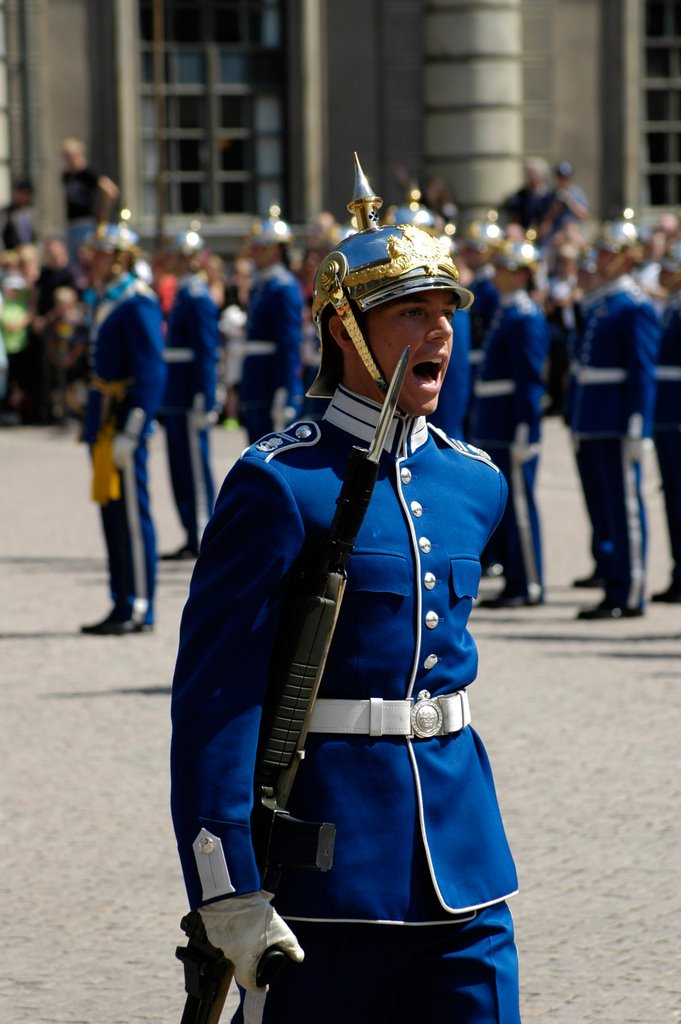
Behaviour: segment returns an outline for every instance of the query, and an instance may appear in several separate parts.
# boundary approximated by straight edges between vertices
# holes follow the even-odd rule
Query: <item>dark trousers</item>
[[[673,565],[672,572],[672,581],[676,586],[681,587],[681,428],[656,431],[654,437],[663,490],[671,553]]]
[[[215,499],[215,490],[210,464],[209,433],[207,429],[197,430],[193,423],[189,409],[186,413],[170,414],[164,417],[163,424],[166,430],[167,446],[171,484],[179,516],[187,535],[187,546],[198,549],[203,531],[212,512]]]
[[[148,624],[154,622],[153,605],[156,570],[156,546],[154,525],[151,516],[147,474],[147,447],[142,443],[136,450],[127,467],[121,471],[121,498],[102,506],[101,514],[108,559],[110,586],[115,618],[122,620],[134,619]]]
[[[600,439],[580,439],[579,446],[580,473],[588,512],[591,518],[594,538],[598,551],[597,566],[605,581],[605,597],[610,603],[635,608],[642,607],[644,603],[647,526],[641,490],[641,464],[628,458],[625,438],[604,438]]]
[[[504,902],[480,911],[472,921],[462,924],[410,925],[289,922],[306,953],[302,965],[287,964],[266,994],[242,992],[242,1002],[233,1019],[234,1024],[364,1024],[453,1024],[519,1024],[518,963],[510,911]]]

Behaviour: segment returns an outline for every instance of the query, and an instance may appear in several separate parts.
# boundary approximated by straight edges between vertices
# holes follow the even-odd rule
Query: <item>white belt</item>
[[[576,373],[577,381],[581,384],[602,384],[619,383],[624,382],[627,378],[627,373],[625,369],[621,368],[595,367],[587,366],[579,366]]]
[[[195,356],[194,350],[187,348],[181,348],[168,348],[163,350],[163,358],[165,362],[172,363],[194,362]]]
[[[509,395],[515,392],[516,388],[515,381],[510,380],[479,380],[474,383],[474,394],[478,397],[493,397]]]
[[[426,738],[458,732],[471,723],[471,717],[468,698],[465,690],[433,698],[425,690],[420,692],[417,699],[389,700],[374,698],[360,701],[328,699],[318,699],[314,705],[309,728],[310,733],[348,734],[376,736],[392,735],[413,738]]]
[[[681,380],[681,366],[664,365],[656,366],[655,374],[656,380],[667,381],[674,381]]]
[[[243,346],[243,352],[244,356],[249,356],[253,355],[257,356],[274,354],[278,348],[274,342],[258,341],[246,341]]]

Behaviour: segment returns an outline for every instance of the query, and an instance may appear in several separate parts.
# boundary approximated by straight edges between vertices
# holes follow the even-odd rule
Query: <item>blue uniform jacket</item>
[[[678,430],[681,425],[681,291],[675,293],[670,299],[663,314],[661,341],[656,372],[656,397],[654,413],[654,430]]]
[[[576,436],[586,438],[627,436],[630,417],[635,414],[641,417],[644,437],[651,435],[655,397],[655,370],[660,344],[660,324],[653,306],[629,276],[624,276],[589,294],[584,301],[585,327],[580,345],[571,413],[571,429]]]
[[[543,395],[545,391],[544,368],[549,346],[549,333],[544,314],[525,291],[503,294],[485,339],[483,360],[474,387],[472,436],[490,446],[507,447],[515,440],[517,426],[522,423],[529,425],[529,443],[536,443],[539,438]]]
[[[243,893],[261,888],[250,832],[254,759],[270,658],[293,567],[303,551],[328,533],[351,445],[368,443],[378,418],[379,406],[339,388],[321,423],[299,423],[250,447],[228,475],[205,533],[182,620],[172,699],[172,813],[191,906],[204,902],[192,844],[203,827],[221,840],[231,883],[221,891]],[[477,733],[470,726],[453,735],[413,741],[407,738],[310,734],[288,807],[295,816],[338,826],[333,868],[327,873],[287,870],[277,894],[278,911],[291,918],[420,922],[446,919],[450,912],[497,902],[516,890],[517,878],[503,829],[488,760]],[[481,574],[479,556],[502,515],[507,491],[504,479],[485,454],[460,442],[451,442],[424,420],[397,416],[381,461],[379,478],[349,566],[347,586],[319,697],[404,699],[427,689],[433,695],[447,694],[474,682],[478,652],[466,626]]]
[[[294,275],[280,263],[265,271],[253,288],[248,308],[247,337],[244,347],[244,359],[240,389],[241,400],[245,403],[269,403],[277,389],[284,388],[291,399],[302,395],[301,343],[302,339],[302,296],[300,286]]]
[[[105,383],[127,381],[127,391],[124,400],[111,404],[116,430],[124,427],[130,408],[142,408],[147,415],[142,435],[150,434],[152,421],[158,412],[166,380],[166,369],[163,359],[162,313],[159,301],[152,289],[131,274],[125,274],[107,289],[96,306],[91,344],[91,364],[94,377]],[[103,393],[97,386],[89,389],[84,428],[84,441],[94,444],[101,422]]]
[[[203,396],[206,410],[212,410],[215,404],[216,372],[221,338],[218,327],[219,310],[211,295],[208,285],[203,275],[196,273],[181,278],[169,316],[164,357],[168,365],[168,375],[163,404],[164,412],[182,411],[191,408],[197,395]]]

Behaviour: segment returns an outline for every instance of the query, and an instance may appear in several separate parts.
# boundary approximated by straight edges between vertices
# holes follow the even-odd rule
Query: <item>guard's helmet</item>
[[[421,203],[421,191],[416,187],[412,187],[409,192],[406,203],[392,207],[387,211],[386,220],[386,225],[412,225],[434,235],[441,233],[437,215],[427,207]]]
[[[122,210],[121,219],[118,223],[99,224],[93,233],[85,239],[84,245],[91,250],[111,253],[124,252],[131,252],[135,253],[139,251],[139,235],[129,227],[128,221],[130,215],[128,210]]]
[[[278,205],[272,205],[269,210],[269,217],[259,218],[253,221],[249,235],[250,244],[267,246],[274,244],[286,244],[293,241],[294,235],[288,224],[280,218],[281,210]]]
[[[200,224],[196,221],[192,221],[187,230],[178,233],[174,238],[171,244],[171,248],[185,256],[192,256],[205,248],[205,241],[199,232]]]
[[[534,239],[530,237],[522,239],[517,239],[502,238],[498,243],[493,256],[493,261],[495,265],[514,271],[521,269],[527,269],[534,273],[537,269],[541,259],[540,254],[534,243]]]
[[[357,220],[358,231],[346,239],[322,261],[316,273],[313,287],[312,316],[318,330],[321,346],[321,360],[319,372],[308,393],[315,397],[330,397],[342,376],[342,355],[328,329],[328,321],[334,311],[340,316],[368,372],[380,388],[385,389],[387,384],[363,336],[361,326],[362,314],[382,304],[413,292],[446,288],[454,293],[458,308],[467,308],[473,300],[472,293],[460,285],[458,271],[452,259],[449,239],[439,239],[412,225],[379,226],[378,213],[382,200],[372,192],[355,154],[355,193],[348,207]]]
[[[618,253],[637,246],[639,242],[639,232],[634,221],[634,211],[628,208],[624,211],[622,216],[602,224],[594,243],[597,249],[612,253]]]
[[[461,247],[470,249],[480,252],[488,252],[496,247],[503,237],[503,233],[498,221],[498,214],[496,210],[490,210],[485,219],[478,219],[467,224],[463,232],[461,243]]]

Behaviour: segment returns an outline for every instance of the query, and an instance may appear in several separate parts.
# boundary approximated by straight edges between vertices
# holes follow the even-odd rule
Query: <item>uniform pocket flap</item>
[[[348,590],[395,594],[401,596],[408,596],[411,591],[411,575],[408,561],[401,553],[387,552],[369,552],[355,551],[350,560],[348,571]]]
[[[450,577],[452,589],[458,598],[466,597],[477,598],[479,585],[481,577],[481,565],[477,559],[465,558],[452,558],[450,562]]]

